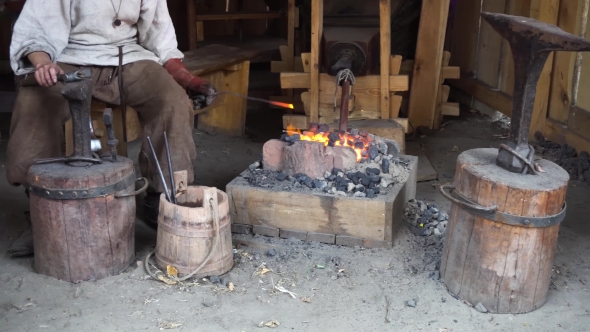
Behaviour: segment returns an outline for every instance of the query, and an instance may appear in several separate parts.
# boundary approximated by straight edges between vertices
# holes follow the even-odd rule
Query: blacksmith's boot
[[[7,251],[10,256],[14,258],[19,257],[31,256],[34,254],[33,241],[32,229],[30,217],[30,211],[26,211],[25,216],[27,220],[27,224],[25,229],[19,237],[10,246]],[[29,194],[28,190],[24,190],[28,198]]]
[[[161,193],[148,192],[143,200],[144,216],[144,221],[151,229],[157,230],[158,222],[159,209],[160,197]]]

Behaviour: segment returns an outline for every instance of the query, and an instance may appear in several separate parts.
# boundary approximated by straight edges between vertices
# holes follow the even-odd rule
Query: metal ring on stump
[[[441,275],[450,293],[472,304],[482,303],[490,313],[526,313],[539,308],[546,302],[552,268],[556,250],[559,226],[565,214],[565,198],[569,177],[566,171],[554,163],[546,160],[539,160],[538,163],[545,173],[526,175],[510,172],[496,165],[497,149],[470,149],[458,155],[453,194],[443,193],[452,203],[444,246],[441,267]]]
[[[192,273],[210,254],[210,259],[192,276],[196,278],[207,276],[224,274],[233,267],[233,252],[228,199],[227,194],[216,188],[197,186],[189,186],[186,192],[177,198],[178,204],[173,204],[167,201],[163,193],[161,197],[159,211],[157,240],[155,254],[156,262],[159,267],[164,270],[170,265],[177,269],[180,277]],[[211,251],[215,242],[216,230],[214,224],[214,215],[209,202],[213,198],[213,205],[217,210],[219,221],[219,243],[212,253]]]

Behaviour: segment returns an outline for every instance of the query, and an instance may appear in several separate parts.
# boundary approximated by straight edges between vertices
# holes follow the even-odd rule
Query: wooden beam
[[[390,106],[389,81],[390,71],[391,39],[391,0],[380,0],[379,4],[380,14],[380,48],[381,92],[380,96],[381,100],[381,119],[388,119],[390,115]]]
[[[311,74],[305,73],[284,72],[280,74],[281,88],[284,89],[299,88],[304,89],[308,89],[312,88]],[[381,77],[376,75],[359,76],[356,79],[355,85],[353,87],[353,94],[355,90],[377,90],[376,95],[378,95],[381,91]],[[389,76],[388,83],[389,91],[408,91],[408,76],[402,75],[396,76]],[[335,86],[335,82],[334,77],[324,73],[319,75],[318,89],[324,91],[333,90]],[[312,102],[313,104],[313,88],[312,90]]]
[[[434,129],[439,129],[442,122],[442,118],[444,114],[443,105],[448,97],[448,91],[445,91],[443,84],[445,79],[443,69],[449,65],[451,56],[451,52],[445,51],[444,50],[441,65],[442,66],[441,70],[441,74],[439,79],[440,81],[440,86],[437,93],[437,99],[435,109],[434,111],[433,126]],[[445,92],[447,92],[447,96],[445,98]]]
[[[445,37],[449,6],[449,0],[423,0],[420,21],[418,39],[416,50],[414,72],[412,78],[412,86],[410,91],[409,120],[415,127],[424,126],[429,128],[433,128],[434,119],[438,93],[440,87],[441,65],[443,56],[444,38]]]
[[[567,126],[561,123],[550,118],[547,118],[545,124],[545,128],[543,132],[545,137],[551,141],[557,143],[562,144],[566,143],[571,146],[575,148],[578,152],[583,151],[590,151],[590,141],[570,130],[569,131]]]
[[[401,67],[402,63],[402,56],[398,55],[391,55],[390,57],[389,74],[394,76],[400,74]]]
[[[459,67],[444,66],[442,69],[442,76],[443,80],[446,79],[458,79],[460,78],[461,68]]]
[[[536,96],[534,104],[532,117],[529,135],[529,139],[534,139],[534,133],[537,131],[543,131],[545,127],[545,122],[548,112],[549,99],[552,77],[551,79],[553,65],[554,53],[556,52],[552,52],[546,62],[538,82],[536,90]],[[559,8],[559,0],[531,0],[531,10],[530,17],[549,24],[557,25]]]
[[[320,75],[321,61],[320,63],[321,41],[323,30],[323,0],[312,0],[311,27],[311,78],[310,87],[311,91],[310,118],[310,122],[317,122],[319,118],[318,111],[319,103]]]
[[[459,116],[460,114],[460,110],[459,103],[450,103],[446,102],[442,104],[442,115],[449,116]]]
[[[390,105],[389,118],[394,119],[398,117],[400,111],[402,100],[402,96],[397,96],[392,92],[390,95]],[[390,75],[399,75],[400,69],[401,71],[402,56],[398,55],[391,55],[390,60],[389,71]]]
[[[284,116],[283,114],[283,128],[285,129],[290,125],[294,126],[297,129],[308,129],[309,127],[310,121],[309,117],[308,117],[304,115],[285,114]]]
[[[488,85],[473,78],[461,78],[463,79],[449,81],[449,84],[459,89],[472,96],[478,100],[508,116],[511,116],[512,108],[512,97],[507,94],[506,93],[493,88]]]
[[[303,65],[303,72],[307,73],[311,73],[311,53],[301,53],[302,67]]]
[[[550,95],[548,116],[557,121],[563,123],[567,123],[571,104],[572,104],[572,81],[574,67],[576,56],[576,52],[556,52],[554,61]],[[563,30],[577,35],[580,31],[582,7],[583,5],[582,1],[566,1],[560,1],[558,23],[559,27]]]
[[[244,20],[267,19],[272,19],[281,18],[285,15],[279,12],[267,11],[265,12],[242,12],[226,13],[222,13],[206,14],[196,15],[196,21],[207,21],[230,20]]]
[[[189,42],[189,50],[195,50],[197,47],[197,36],[196,13],[196,0],[187,0],[187,14]]]
[[[271,61],[271,72],[275,73],[290,72],[304,72],[304,70],[302,62],[301,57],[293,57],[293,66],[289,66],[291,65],[286,61]]]

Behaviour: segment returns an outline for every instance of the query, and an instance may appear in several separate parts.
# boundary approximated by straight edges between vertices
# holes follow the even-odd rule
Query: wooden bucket
[[[441,275],[450,293],[474,305],[481,303],[490,313],[526,313],[539,308],[546,302],[557,243],[559,226],[565,215],[565,196],[569,179],[568,173],[556,164],[542,159],[538,163],[545,172],[534,175],[522,175],[507,171],[496,165],[497,149],[476,149],[463,152],[458,158],[452,196],[443,190],[445,186],[441,187],[442,194],[453,202],[444,245],[441,267]]]
[[[233,253],[228,200],[227,194],[216,188],[197,186],[189,186],[185,194],[178,197],[178,206],[167,201],[164,194],[161,195],[158,222],[157,242],[155,251],[156,263],[164,272],[169,264],[177,269],[180,277],[191,273],[208,258],[207,262],[192,277],[200,277],[224,274],[233,267]],[[218,220],[218,230],[215,226],[215,214],[209,202],[215,207]],[[217,239],[217,248],[213,247]]]

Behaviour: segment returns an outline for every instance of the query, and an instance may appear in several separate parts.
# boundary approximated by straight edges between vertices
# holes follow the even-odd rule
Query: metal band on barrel
[[[118,182],[108,186],[84,189],[74,189],[44,188],[28,183],[28,190],[37,196],[49,199],[62,200],[69,200],[93,198],[111,195],[128,188],[134,184],[136,180],[133,172],[128,177]]]
[[[471,201],[457,192],[453,186],[443,185],[440,190],[444,197],[456,204],[461,208],[469,212],[474,215],[493,221],[515,226],[535,228],[541,228],[550,227],[559,224],[564,220],[566,213],[566,205],[565,201],[561,211],[555,215],[539,217],[519,216],[497,211],[497,207],[485,207]],[[448,194],[445,189],[450,189],[452,194]]]

